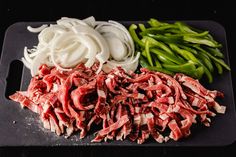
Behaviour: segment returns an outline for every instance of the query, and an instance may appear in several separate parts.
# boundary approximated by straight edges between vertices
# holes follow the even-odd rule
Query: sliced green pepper
[[[145,28],[144,24],[138,24],[140,30],[142,31],[146,31],[146,26]]]
[[[230,71],[231,70],[229,66],[226,64],[225,63],[222,59],[219,59],[215,57],[211,54],[206,51],[199,46],[195,45],[195,49],[196,48],[202,52],[204,53],[210,58],[214,61],[220,64],[228,70]]]
[[[219,63],[215,62],[214,63],[218,71],[218,74],[222,74],[223,72],[223,68],[222,67]]]
[[[179,28],[181,32],[187,33],[198,34],[198,33],[190,29],[190,27],[187,27],[189,26],[185,24],[185,23],[177,21],[177,22],[174,23],[179,27]]]
[[[167,36],[159,34],[153,35],[155,34],[149,34],[148,32],[147,36],[154,38],[154,39],[169,43],[183,43],[183,37],[181,36]]]
[[[190,52],[184,49],[180,49],[176,44],[172,44],[170,43],[169,45],[171,49],[178,53],[179,54],[184,58],[187,60],[191,60],[196,63],[198,63],[199,62],[197,58]]]
[[[165,51],[173,55],[174,55],[174,54],[169,47],[165,45],[165,44],[150,37],[146,36],[142,38],[145,40],[143,41],[148,41],[153,45],[159,48],[160,48]]]
[[[224,58],[224,57],[223,53],[217,48],[213,48],[207,47],[206,48],[210,54],[211,53],[213,56],[217,57],[222,58]]]
[[[151,56],[149,49],[149,43],[148,39],[145,43],[145,50],[147,59],[150,65],[153,66],[153,64]]]
[[[171,64],[169,65],[174,64],[176,63],[172,62],[166,58],[160,55],[156,54],[157,57],[162,63]]]
[[[157,27],[165,25],[170,25],[167,23],[161,22],[156,19],[152,18],[148,21],[148,24],[152,27]]]
[[[148,66],[150,67],[146,67],[147,69],[160,72],[171,75],[172,75],[173,77],[174,73],[164,68],[154,67]]]
[[[149,50],[153,53],[161,56],[177,64],[183,64],[184,62],[175,56],[169,54],[159,49],[156,48],[152,48]]]
[[[134,41],[135,42],[140,46],[143,47],[145,47],[145,44],[140,40],[135,31],[137,28],[138,27],[134,24],[132,24],[129,28],[129,30],[130,34]]]
[[[154,61],[156,67],[161,68],[162,68],[162,66],[157,57],[153,57]]]
[[[142,67],[147,68],[149,66],[150,66],[146,60],[143,56],[140,56],[139,61],[139,62]]]
[[[161,72],[171,75],[174,75],[174,73],[163,68],[155,66],[155,67],[150,66],[144,57],[140,56],[139,60],[140,64],[143,68],[147,68],[147,69]]]
[[[186,62],[188,63],[177,65],[172,65],[166,64],[162,64],[163,67],[171,71],[176,72],[182,72],[191,71],[195,71],[196,69],[195,64],[192,62]]]
[[[208,68],[210,72],[213,72],[214,70],[214,68],[210,59],[208,56],[201,52],[199,52],[196,56],[201,60],[204,65]]]
[[[189,36],[183,36],[183,40],[188,42],[193,43],[205,45],[212,47],[216,47],[214,48],[219,47],[221,46],[221,45],[210,40],[202,38],[195,37]]]

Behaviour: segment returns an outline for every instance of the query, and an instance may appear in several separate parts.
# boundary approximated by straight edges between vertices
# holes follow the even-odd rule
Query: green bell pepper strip
[[[165,25],[170,25],[167,23],[161,22],[156,19],[152,18],[148,21],[148,24],[152,27],[157,27]]]
[[[197,37],[204,37],[208,35],[209,33],[209,31],[203,31],[205,32],[195,34],[191,33],[190,33],[182,34],[186,36]]]
[[[146,55],[148,62],[152,67],[153,65],[152,59],[149,49],[150,49],[149,45],[149,41],[147,40],[145,43],[145,49]]]
[[[174,64],[176,63],[172,62],[166,58],[160,55],[156,54],[157,57],[162,63],[171,64],[169,65]]]
[[[139,61],[140,65],[145,68],[149,66],[150,66],[146,60],[143,56],[140,56]]]
[[[198,60],[192,53],[183,49],[178,48],[177,46],[173,44],[169,44],[172,49],[174,50],[187,60],[190,60],[194,62],[194,63],[202,66],[207,77],[210,84],[212,82],[213,80],[213,79],[212,75],[209,70],[205,67],[203,63]]]
[[[179,47],[188,51],[194,54],[195,55],[199,54],[198,53],[197,51],[189,46],[185,46],[184,44],[178,44],[178,48]]]
[[[217,57],[222,58],[224,58],[224,57],[223,53],[217,48],[213,48],[207,47],[206,48],[210,54],[211,53],[213,56]]]
[[[219,63],[215,62],[214,63],[218,71],[218,74],[222,74],[223,72],[223,68],[222,67]]]
[[[163,67],[171,71],[176,72],[182,72],[191,71],[195,71],[196,69],[195,64],[192,62],[186,62],[188,63],[178,65],[174,65],[164,64],[166,63],[162,64]]]
[[[184,62],[175,56],[169,54],[159,49],[155,48],[151,48],[150,51],[151,52],[153,53],[161,56],[177,64],[183,64]]]
[[[188,42],[193,43],[205,45],[216,48],[216,47],[220,47],[221,45],[212,41],[207,39],[194,37],[188,36],[183,36],[183,40]]]
[[[210,72],[213,72],[214,70],[214,68],[210,59],[208,56],[201,52],[200,52],[196,55],[199,59],[199,61],[200,59],[202,63],[208,68]]]
[[[140,30],[142,31],[146,31],[146,26],[145,28],[144,24],[138,24]]]
[[[184,49],[180,49],[176,44],[172,44],[170,43],[169,45],[172,50],[176,52],[180,55],[187,60],[190,60],[194,62],[194,63],[198,63],[199,62],[197,58],[190,52]]]
[[[213,77],[210,71],[203,65],[202,66],[204,69],[204,71],[208,79],[208,82],[211,83],[213,82]]]
[[[181,32],[185,33],[189,33],[198,34],[198,33],[190,29],[190,27],[184,23],[179,21],[178,21],[174,23],[176,24],[174,25],[177,25]]]
[[[156,67],[161,68],[162,68],[162,66],[157,57],[158,56],[154,56],[153,59]]]
[[[183,37],[181,36],[167,36],[159,34],[153,35],[155,34],[149,34],[148,32],[147,36],[151,37],[159,41],[161,41],[169,43],[183,43]]]
[[[147,66],[149,67],[145,67],[148,69],[154,71],[162,72],[163,73],[168,74],[173,76],[174,74],[174,73],[164,68],[155,67]]]
[[[205,70],[203,66],[201,66],[196,69],[196,73],[195,74],[197,75],[197,79],[201,79],[203,75],[205,72]],[[212,83],[212,80],[211,81]],[[209,80],[209,82],[210,82],[210,81]]]
[[[176,65],[162,64],[163,67],[170,71],[177,73],[183,73],[190,76],[195,78],[200,79],[204,73],[204,71],[203,67],[196,68],[195,64],[194,63],[190,61],[191,62],[188,62],[184,64],[180,65]]]
[[[142,32],[141,33],[142,36],[149,34],[154,34],[161,33],[161,34],[165,32],[168,32],[170,30],[177,29],[178,27],[174,25],[164,25],[166,26],[154,27],[148,28]],[[171,30],[170,32],[172,32]]]
[[[220,64],[225,68],[230,71],[231,70],[229,66],[221,59],[219,59],[215,57],[200,47],[201,46],[194,45],[195,49],[196,48],[207,55],[207,56],[215,62],[216,62]]]
[[[139,61],[140,65],[144,68],[148,68],[146,69],[157,71],[162,72],[166,74],[172,75],[173,77],[174,73],[163,68],[158,67],[156,66],[154,67],[150,66],[144,57],[140,56]]]
[[[170,31],[168,32],[167,30],[166,33],[164,35],[168,36],[172,37],[170,36],[175,37],[181,37],[185,36],[196,37],[204,37],[208,35],[208,31],[206,31],[201,33],[195,34],[191,33],[187,33],[179,32],[175,34],[168,33],[171,32],[172,32],[174,31]]]
[[[146,36],[144,36],[143,39],[145,41],[149,41],[152,45],[162,49],[163,50],[169,53],[170,54],[174,55],[174,54],[169,47],[165,45],[165,44],[150,37]]]
[[[132,24],[131,26],[130,24],[129,31],[129,32],[134,41],[135,42],[141,47],[145,47],[145,44],[140,40],[135,31],[137,28],[138,27],[134,24]]]
[[[145,50],[143,50],[141,54],[143,55],[141,56],[145,56],[143,57],[147,58],[147,55]]]

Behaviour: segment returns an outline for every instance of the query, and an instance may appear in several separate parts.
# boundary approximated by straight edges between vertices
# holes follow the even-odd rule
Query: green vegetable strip
[[[146,40],[144,41],[148,41],[153,45],[160,48],[165,51],[173,55],[175,54],[170,50],[170,48],[165,45],[165,44],[154,39],[150,37],[146,36],[142,39]]]
[[[157,20],[153,18],[151,18],[148,22],[148,24],[152,27],[157,27],[165,25],[170,25],[168,23],[164,23]]]
[[[156,53],[157,58],[163,63],[170,64],[174,64],[176,63],[172,62],[166,58],[157,54]]]
[[[217,57],[222,58],[224,58],[224,57],[223,53],[217,48],[213,48],[207,47],[206,48],[210,54],[211,53],[213,56]]]
[[[156,67],[161,68],[162,68],[162,66],[157,57],[158,56],[154,56],[153,59]]]
[[[183,43],[183,37],[179,36],[167,36],[159,34],[154,35],[152,34],[147,34],[147,36],[154,38],[154,39],[169,43]]]
[[[173,56],[167,53],[162,51],[162,50],[155,48],[151,48],[150,50],[151,52],[161,56],[177,64],[183,64],[184,62],[175,56]]]
[[[187,60],[191,60],[196,63],[198,63],[199,62],[197,58],[190,52],[186,50],[182,49],[180,49],[177,45],[173,44],[169,44],[169,45],[172,49],[173,50],[179,54],[184,58]]]
[[[194,54],[195,55],[199,54],[198,53],[195,49],[191,48],[191,47],[180,44],[178,44],[179,47],[188,51]]]
[[[152,33],[150,34],[162,33],[166,31],[168,32],[168,31],[172,32],[172,30],[174,30],[179,27],[175,26],[176,25],[165,25],[167,26],[154,27],[148,28],[144,30],[140,29],[142,30],[141,35],[145,36],[146,35]]]
[[[145,50],[147,59],[150,65],[153,66],[153,64],[151,56],[149,49],[149,41],[146,41],[145,44]]]
[[[220,64],[228,70],[230,71],[231,70],[229,66],[225,64],[226,63],[222,60],[215,57],[200,47],[199,46],[195,46],[196,48],[203,52],[210,58],[216,62]]]
[[[204,69],[205,68],[201,67],[196,68],[194,63],[190,61],[190,62],[180,65],[175,65],[163,64],[162,66],[168,70],[174,72],[180,72],[191,76],[195,78],[200,79],[204,73]]]
[[[179,48],[175,45],[174,44],[170,44],[170,47],[182,56],[187,60],[190,60],[197,64],[200,64],[204,69],[204,71],[207,77],[209,82],[211,83],[213,80],[213,78],[210,72],[197,58],[191,53],[185,50]]]
[[[213,77],[210,71],[204,66],[203,65],[204,71],[208,79],[208,82],[211,83],[213,82]]]
[[[190,29],[187,25],[183,23],[178,21],[179,22],[175,22],[175,23],[179,28],[181,32],[189,33],[198,34],[198,33]]]
[[[218,71],[218,74],[222,74],[223,72],[223,68],[222,67],[219,63],[215,62],[214,63]]]
[[[188,33],[178,32],[175,34],[165,33],[166,36],[170,36],[181,37],[185,36],[196,37],[203,37],[208,35],[208,31],[206,31],[198,34]],[[170,31],[166,31],[169,32],[174,32],[174,30],[168,30]],[[144,33],[141,34],[144,35]]]
[[[146,26],[145,28],[144,24],[138,24],[140,30],[142,31],[146,31]]]
[[[214,68],[211,62],[211,61],[208,56],[200,52],[196,55],[204,65],[208,68],[210,72],[213,72],[214,70]]]
[[[145,59],[141,56],[140,57],[140,61],[139,59],[140,65],[144,68],[146,68],[150,70],[162,72],[170,75],[174,75],[174,73],[163,68],[157,67],[151,67]]]
[[[205,39],[194,37],[188,36],[184,36],[183,39],[184,40],[188,42],[199,44],[208,45],[206,46],[215,47],[220,47],[220,45],[213,42],[207,39]]]
[[[146,51],[144,49],[141,54],[145,57],[147,57]]]
[[[205,69],[203,66],[201,66],[196,69],[196,74],[194,75],[198,76],[195,78],[200,79],[201,79],[203,75],[205,72],[204,68]],[[209,79],[207,80],[211,83],[213,79]]]
[[[134,24],[132,24],[129,28],[129,30],[130,34],[133,39],[139,46],[144,47],[145,47],[145,44],[140,40],[135,31],[137,28],[138,27]]]
[[[148,66],[147,69],[151,70],[165,73],[173,76],[174,74],[174,73],[166,69],[162,68],[154,67]]]
[[[196,68],[193,62],[189,62],[184,64],[178,65],[172,65],[166,64],[162,64],[163,67],[171,71],[176,72],[184,72],[182,73],[187,72],[195,71],[196,69]]]
[[[146,61],[144,57],[140,56],[139,61],[140,65],[145,68],[148,68],[146,67],[150,66],[147,61]]]

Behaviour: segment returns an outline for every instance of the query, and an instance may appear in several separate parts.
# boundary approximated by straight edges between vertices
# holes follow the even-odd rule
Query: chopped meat
[[[51,68],[46,65],[42,65],[39,69],[39,75],[32,78],[27,91],[19,91],[9,97],[23,106],[40,115],[44,127],[59,135],[65,134],[66,137],[71,136],[73,132],[80,131],[80,138],[84,138],[91,131],[91,127],[99,127],[95,138],[91,142],[99,142],[109,140],[123,140],[127,138],[140,144],[144,143],[150,136],[157,142],[162,143],[172,139],[176,141],[182,138],[190,136],[191,130],[191,126],[195,123],[199,122],[206,126],[210,126],[211,121],[210,117],[214,117],[217,113],[225,113],[226,107],[218,104],[215,100],[216,97],[223,97],[223,93],[219,92],[215,90],[211,91],[202,86],[198,81],[182,74],[177,74],[173,77],[159,72],[155,72],[142,68],[140,74],[131,73],[127,74],[122,68],[118,67],[107,74],[103,72],[96,74],[98,66],[97,64],[90,68],[86,68],[84,64],[80,64],[70,71],[62,72],[54,68]]]

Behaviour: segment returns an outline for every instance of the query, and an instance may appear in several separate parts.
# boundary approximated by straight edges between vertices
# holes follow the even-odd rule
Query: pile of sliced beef
[[[92,68],[86,68],[82,63],[70,71],[62,72],[54,68],[50,68],[46,65],[42,65],[39,70],[39,74],[32,78],[27,91],[19,91],[9,97],[13,100],[20,103],[22,107],[26,107],[32,111],[39,114],[45,128],[49,129],[59,135],[63,134],[67,137],[76,132],[80,132],[80,138],[84,138],[88,134],[95,133],[89,130],[93,127],[96,132],[96,136],[91,142],[99,142],[109,140],[122,140],[127,138],[140,144],[150,137],[154,138],[159,143],[172,139],[176,141],[182,138],[189,136],[191,132],[191,125],[198,122],[210,127],[211,117],[215,117],[216,113],[224,113],[226,108],[218,104],[215,100],[216,96],[223,97],[223,94],[217,91],[211,91],[206,89],[196,80],[182,74],[177,74],[173,77],[159,72],[155,72],[142,68],[140,74],[131,73],[127,73],[121,68],[114,69],[108,74],[102,72],[96,74],[97,67],[96,63]]]

